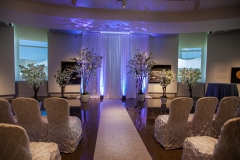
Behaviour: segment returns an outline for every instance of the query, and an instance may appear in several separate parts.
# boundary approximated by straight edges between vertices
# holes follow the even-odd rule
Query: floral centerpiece
[[[171,82],[174,82],[175,78],[175,75],[172,70],[168,70],[164,69],[160,71],[159,72],[160,86],[162,86],[163,91],[163,95],[160,97],[164,98],[168,98],[166,95],[166,88],[169,84],[170,85]]]
[[[77,69],[76,71],[80,74],[81,80],[82,93],[80,94],[85,95],[90,93],[86,90],[86,89],[88,85],[91,75],[95,75],[96,73],[96,69],[101,67],[102,65],[102,56],[98,55],[97,54],[93,52],[93,48],[90,52],[87,47],[86,49],[82,49],[79,53],[78,51],[78,57],[74,58],[71,59],[75,61],[76,61],[78,65],[77,64]]]
[[[56,82],[59,86],[60,88],[61,86],[61,97],[64,98],[65,98],[64,96],[64,92],[65,88],[69,83],[70,85],[71,74],[72,76],[73,70],[71,69],[66,69],[62,70],[58,70],[56,75],[54,75],[54,78],[56,78]]]
[[[151,52],[149,56],[147,52],[142,52],[142,53],[137,50],[138,52],[134,57],[132,60],[128,61],[128,63],[127,67],[131,68],[130,69],[130,72],[129,70],[128,74],[132,74],[136,80],[136,86],[138,95],[139,94],[143,94],[143,84],[144,78],[146,78],[151,70],[151,69],[155,63],[154,62],[152,59],[153,59],[151,56],[152,53]]]
[[[22,73],[21,76],[23,79],[27,79],[26,80],[34,91],[34,97],[36,100],[38,99],[37,94],[40,86],[44,85],[44,82],[46,78],[46,73],[45,75],[44,69],[45,65],[38,65],[34,66],[33,62],[32,64],[28,64],[27,67],[20,65],[19,66],[21,71],[20,72]]]
[[[192,98],[192,91],[193,87],[197,85],[198,84],[199,84],[198,80],[201,79],[201,73],[200,69],[184,68],[183,69],[179,71],[179,74],[181,82],[186,88],[187,89],[188,89],[190,93],[190,97]]]

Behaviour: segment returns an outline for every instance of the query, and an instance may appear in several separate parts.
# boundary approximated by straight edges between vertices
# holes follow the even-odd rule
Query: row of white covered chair
[[[41,116],[40,108],[37,100],[30,98],[20,97],[12,100],[11,105],[7,100],[1,99],[0,100],[0,108],[4,108],[1,105],[5,104],[5,112],[0,112],[0,117],[5,117],[0,119],[0,123],[17,124],[25,129],[31,142],[52,142],[57,143],[60,151],[66,153],[71,153],[75,151],[82,137],[82,133],[81,120],[77,117],[73,116],[69,116],[70,114],[70,107],[68,102],[66,99],[54,97],[46,98],[43,103],[47,113],[47,116]],[[12,106],[16,117],[15,119],[11,112],[11,106]]]
[[[154,128],[154,136],[157,141],[167,150],[171,149],[182,148],[184,140],[188,137],[195,136],[211,136],[217,138],[219,137],[220,133],[222,127],[226,121],[237,116],[238,111],[236,112],[237,108],[240,104],[240,98],[232,96],[233,97],[226,97],[221,100],[216,114],[214,113],[218,104],[218,99],[214,97],[204,97],[199,99],[196,103],[195,112],[194,114],[190,114],[193,104],[193,98],[184,97],[176,98],[172,100],[169,110],[169,115],[160,115],[156,118]]]

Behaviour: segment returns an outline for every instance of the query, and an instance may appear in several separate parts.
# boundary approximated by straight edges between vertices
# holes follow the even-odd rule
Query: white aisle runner
[[[120,99],[106,99],[102,102],[101,113],[98,132],[97,139],[94,156],[94,160],[150,160],[152,159],[143,142],[130,117],[127,112]]]

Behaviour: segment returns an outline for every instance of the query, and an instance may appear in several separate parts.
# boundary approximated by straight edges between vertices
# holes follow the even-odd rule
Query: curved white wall
[[[227,33],[209,34],[208,37],[207,58],[207,64],[206,83],[206,87],[208,83],[215,83],[213,82],[220,83],[231,83],[231,68],[234,67],[240,67],[240,32],[228,32],[230,33],[225,32]],[[216,77],[218,73],[217,68],[222,68],[227,70],[227,72],[225,78],[224,78],[218,79],[220,78]],[[240,84],[238,84],[239,92],[240,90]]]
[[[53,32],[49,32],[48,35],[48,63],[49,67],[48,76],[48,91],[50,94],[55,93],[60,93],[61,89],[57,83],[56,82],[56,78],[55,80],[54,76],[57,72],[57,70],[61,69],[61,61],[71,61],[70,58],[73,58],[77,56],[77,52],[81,50],[81,35],[69,34]],[[80,83],[79,85],[75,84],[69,84],[65,89],[66,93],[70,92],[71,93],[79,93],[80,91]]]
[[[153,54],[153,58],[156,65],[171,65],[171,70],[176,74],[177,74],[178,66],[178,36],[176,35],[174,36],[170,36],[154,37],[150,37],[149,42],[149,52],[152,52]],[[151,93],[162,93],[162,87],[158,84],[160,83],[149,83],[148,88],[148,92]],[[167,87],[167,93],[177,93],[177,80],[174,82],[173,82],[168,86]]]
[[[6,25],[0,25],[0,57],[1,55],[0,62],[0,96],[5,95],[14,95],[15,93],[15,85],[14,62],[14,28]]]

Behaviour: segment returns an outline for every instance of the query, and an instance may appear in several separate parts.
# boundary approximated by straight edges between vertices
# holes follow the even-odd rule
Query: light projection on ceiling
[[[150,29],[152,33],[153,30],[158,30],[167,27],[166,23],[161,23],[145,22],[141,22],[133,21],[135,22],[127,21],[107,20],[97,20],[89,19],[71,18],[59,18],[57,21],[57,23],[61,23],[61,26],[67,25],[63,28],[68,28],[72,30],[81,30],[82,32],[86,31],[99,32],[101,31],[106,32],[123,32],[123,34],[130,33],[138,33],[147,34],[151,32],[147,29]]]

